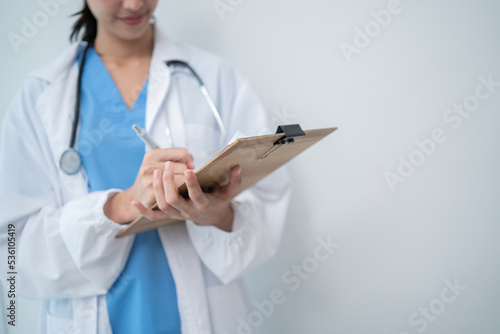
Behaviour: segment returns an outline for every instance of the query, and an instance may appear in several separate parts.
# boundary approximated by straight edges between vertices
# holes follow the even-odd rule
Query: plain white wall
[[[294,183],[294,191],[287,224],[278,256],[248,274],[248,283],[254,300],[260,304],[276,290],[282,291],[285,301],[263,316],[262,333],[330,333],[353,334],[473,333],[492,334],[499,332],[500,219],[500,130],[500,87],[474,107],[474,96],[481,76],[500,83],[500,19],[500,4],[493,0],[463,1],[401,0],[400,12],[378,31],[372,13],[388,7],[389,0],[354,1],[214,0],[162,1],[157,11],[157,23],[174,39],[188,42],[219,54],[235,63],[250,80],[268,109],[271,123],[298,122],[305,128],[339,126],[339,131],[289,164]],[[39,32],[15,53],[6,36],[8,32],[21,33],[23,16],[29,18],[42,9],[36,0],[4,3],[0,16],[1,118],[28,73],[58,55],[69,45],[67,38],[72,19],[67,17],[81,6],[81,0],[68,0]],[[38,302],[19,299],[18,326],[7,333],[35,333]],[[400,160],[411,158],[421,164],[391,191],[384,173],[397,173]],[[443,118],[454,104],[468,103],[473,110],[457,129]],[[434,129],[439,129],[446,138],[429,156],[422,156],[416,143],[430,138]],[[313,261],[318,238],[340,244],[324,262]],[[367,47],[356,39],[356,28],[368,28],[373,37]],[[218,15],[213,5],[222,3],[231,6],[232,10]],[[348,62],[339,46],[357,48]],[[463,288],[455,294],[444,289],[455,281]],[[305,266],[310,272],[299,275],[292,271],[294,265]]]

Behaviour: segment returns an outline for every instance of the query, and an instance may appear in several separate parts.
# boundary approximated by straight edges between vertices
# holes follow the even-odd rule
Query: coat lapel
[[[163,105],[170,87],[171,80],[169,67],[166,65],[166,61],[175,59],[187,61],[186,57],[176,44],[163,35],[160,30],[155,28],[155,43],[150,68],[146,109],[146,122],[145,122],[147,131],[150,131],[154,122],[159,121],[158,119],[165,106]]]

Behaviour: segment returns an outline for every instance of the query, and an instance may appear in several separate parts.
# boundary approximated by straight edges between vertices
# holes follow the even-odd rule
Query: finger
[[[175,162],[171,161],[173,162],[174,170],[174,174],[176,175],[181,174],[182,176],[185,170],[189,169],[189,167],[187,164],[178,162]],[[165,162],[156,162],[155,161],[154,166],[155,171],[156,169],[163,170],[165,166]]]
[[[183,184],[184,182],[185,184],[185,178],[184,174],[178,174],[174,175],[174,178],[175,184],[177,188]]]
[[[163,173],[163,177],[164,197],[167,204],[180,211],[186,207],[186,200],[179,194],[178,189],[175,183],[174,175],[173,170],[173,166],[172,162],[168,161],[165,164],[165,169]]]
[[[163,162],[168,161],[173,161],[185,163],[189,161],[193,162],[193,156],[188,153],[187,149],[183,148],[168,148],[164,149],[159,149],[148,151],[146,155],[148,159],[155,161]]]
[[[173,207],[168,204],[165,199],[165,195],[164,186],[162,180],[162,172],[159,170],[155,170],[153,178],[153,188],[156,201],[158,208],[165,213],[169,213],[172,217],[176,217],[181,219],[182,217],[179,211]]]
[[[132,203],[133,207],[137,210],[139,214],[147,218],[152,221],[162,219],[169,218],[178,219],[180,218],[174,217],[173,217],[168,213],[158,210],[152,210],[145,207],[141,202],[137,201],[132,201]]]
[[[174,170],[174,174],[183,174],[184,172],[185,171],[189,169],[189,166],[187,164],[183,163],[179,163],[175,162],[176,163],[173,163]]]
[[[184,172],[189,199],[191,199],[196,209],[201,209],[205,208],[208,204],[209,200],[202,190],[195,173],[190,170]]]
[[[242,168],[238,165],[231,170],[229,183],[226,187],[224,193],[225,198],[229,200],[232,200],[238,194],[238,190],[242,182],[241,169]]]

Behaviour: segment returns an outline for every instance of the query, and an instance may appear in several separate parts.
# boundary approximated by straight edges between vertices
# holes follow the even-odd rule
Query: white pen
[[[156,144],[153,139],[149,136],[147,132],[136,124],[135,123],[132,127],[133,129],[141,140],[152,149],[159,149],[159,145]]]

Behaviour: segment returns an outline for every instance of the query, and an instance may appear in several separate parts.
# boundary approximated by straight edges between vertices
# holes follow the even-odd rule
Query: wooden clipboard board
[[[203,190],[208,191],[216,187],[226,185],[229,181],[229,173],[234,166],[240,165],[241,169],[242,183],[238,189],[239,193],[247,189],[272,172],[283,165],[302,152],[337,129],[336,127],[332,128],[316,129],[303,131],[298,124],[279,126],[276,134],[241,138],[226,147],[196,172],[197,177]],[[178,223],[185,222],[174,219],[165,219],[152,221],[142,215],[132,222],[123,230],[117,234],[116,238],[127,236]],[[179,188],[179,194],[187,197],[187,186],[183,183]],[[157,209],[156,204],[151,209]]]

